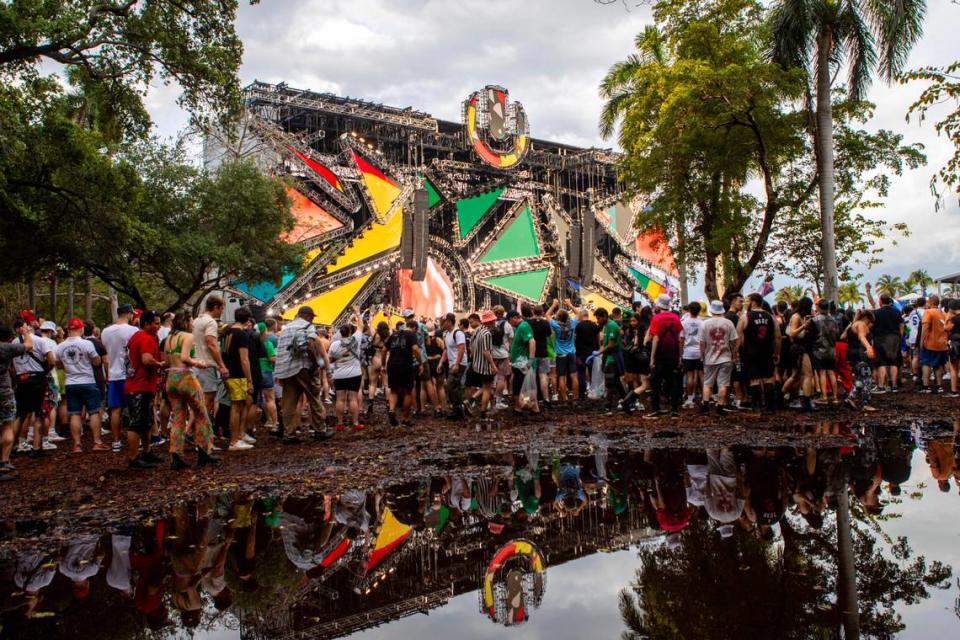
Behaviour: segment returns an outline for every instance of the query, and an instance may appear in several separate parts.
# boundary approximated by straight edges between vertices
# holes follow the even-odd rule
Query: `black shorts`
[[[624,362],[625,372],[628,374],[640,375],[644,374],[642,358],[638,356],[638,354],[634,352],[624,352]]]
[[[761,356],[747,356],[747,361],[743,364],[746,374],[746,381],[773,378],[775,369],[772,356],[773,355],[765,354]]]
[[[887,366],[901,366],[900,337],[898,334],[887,334],[874,339],[875,358],[874,365],[880,367]]]
[[[815,371],[836,371],[836,361],[835,357],[829,358],[820,358],[812,356],[812,363]]]
[[[494,378],[494,374],[482,374],[470,368],[466,374],[465,386],[471,388],[479,388],[485,385],[493,383]]]
[[[335,391],[359,392],[361,386],[362,376],[353,376],[355,377],[343,378],[334,378],[333,380]]]
[[[512,396],[519,396],[521,391],[524,380],[525,374],[523,371],[514,367],[512,370]]]
[[[18,418],[23,418],[29,414],[35,415],[40,413],[47,386],[45,374],[31,374],[27,379],[18,379],[15,393],[15,397],[17,408],[16,414]]]
[[[567,354],[565,355],[558,355],[556,358],[556,365],[557,375],[562,376],[567,376],[576,375],[577,371],[577,356],[574,354]]]
[[[701,359],[692,359],[682,358],[682,370],[685,372],[689,372],[704,371],[703,363]]]
[[[135,432],[142,435],[148,434],[153,427],[154,417],[153,407],[155,395],[154,393],[148,393],[142,392],[136,393],[126,394],[126,398],[127,430]]]
[[[392,367],[387,369],[387,380],[389,388],[394,392],[401,393],[412,390],[415,385],[415,372],[413,367],[407,367],[403,368],[397,367]]]

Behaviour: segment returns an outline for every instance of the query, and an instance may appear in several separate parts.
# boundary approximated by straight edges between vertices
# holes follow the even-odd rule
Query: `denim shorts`
[[[100,410],[102,399],[100,391],[98,387],[94,382],[89,384],[67,385],[66,389],[67,410],[69,415],[80,415],[85,408],[89,414]]]
[[[126,407],[125,380],[118,380],[114,381],[109,381],[107,389],[107,404],[109,409],[121,409]]]
[[[274,374],[272,371],[268,372],[264,371],[262,374],[262,386],[261,384],[263,390],[272,390],[275,385],[274,378]]]

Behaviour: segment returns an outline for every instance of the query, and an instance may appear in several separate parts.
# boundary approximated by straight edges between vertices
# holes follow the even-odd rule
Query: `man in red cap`
[[[82,415],[85,409],[88,415],[91,432],[94,440],[93,451],[109,451],[110,447],[101,442],[101,394],[96,382],[93,367],[101,365],[101,359],[92,343],[83,339],[84,323],[82,319],[74,317],[67,322],[66,328],[68,336],[55,350],[57,366],[65,371],[65,384],[67,407],[73,444],[73,453],[82,453],[81,440]]]

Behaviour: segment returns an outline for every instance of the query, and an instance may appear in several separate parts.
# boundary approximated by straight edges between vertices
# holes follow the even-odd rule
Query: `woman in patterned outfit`
[[[853,409],[861,409],[865,411],[876,411],[874,407],[870,406],[870,391],[872,383],[872,369],[870,362],[874,357],[874,351],[870,336],[874,323],[874,317],[871,311],[865,310],[860,310],[853,321],[840,338],[848,343],[847,359],[853,371],[854,381],[853,387],[845,402]]]
[[[192,328],[193,320],[189,312],[181,311],[176,315],[171,333],[163,343],[163,359],[168,364],[166,390],[170,405],[170,449],[172,456],[171,468],[177,470],[190,467],[183,459],[183,451],[187,428],[188,412],[193,414],[194,440],[197,449],[199,466],[218,463],[219,459],[210,454],[213,448],[213,435],[211,422],[203,404],[200,384],[190,367],[201,369],[211,367],[212,363],[196,359],[193,344]]]

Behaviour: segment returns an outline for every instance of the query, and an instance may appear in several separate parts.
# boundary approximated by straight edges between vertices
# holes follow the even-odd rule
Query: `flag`
[[[581,287],[580,283],[568,277],[567,281],[568,285],[575,291],[579,291],[583,287]]]
[[[762,284],[759,292],[762,297],[765,297],[774,291],[774,287],[772,283],[773,277],[768,274],[765,278]]]

